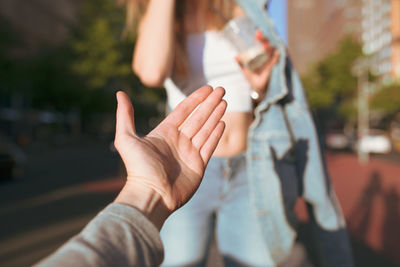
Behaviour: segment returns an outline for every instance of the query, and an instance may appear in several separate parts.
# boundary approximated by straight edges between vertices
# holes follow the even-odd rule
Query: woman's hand
[[[136,134],[134,122],[134,111],[128,96],[122,92],[117,93],[118,104],[115,145],[125,165],[127,172],[127,183],[115,201],[131,205],[139,209],[160,228],[164,220],[174,211],[186,203],[191,197],[199,186],[203,176],[205,168],[224,130],[224,123],[220,120],[226,110],[226,102],[222,100],[225,90],[220,87],[213,90],[208,85],[197,90],[183,101],[152,131],[146,137],[140,137]]]
[[[272,69],[279,60],[279,56],[280,54],[278,50],[271,46],[267,38],[263,36],[262,32],[257,29],[255,38],[262,43],[265,50],[269,57],[269,61],[257,70],[251,70],[245,67],[243,63],[241,62],[239,57],[235,58],[242,70],[246,78],[249,82],[253,89],[262,96],[265,92],[266,88],[269,81]]]

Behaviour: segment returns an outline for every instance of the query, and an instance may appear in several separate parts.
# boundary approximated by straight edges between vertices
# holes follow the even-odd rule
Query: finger
[[[267,64],[266,67],[266,69],[270,71],[277,63],[279,60],[280,53],[279,50],[275,49],[271,58]]]
[[[273,56],[272,57],[272,61],[271,59],[272,63],[270,64],[275,65],[279,60],[280,56],[280,52],[277,48],[274,52]]]
[[[275,51],[272,58],[270,60],[266,65],[261,71],[259,74],[259,79],[265,81],[263,80],[267,81],[268,80],[272,70],[274,66],[275,66],[279,59],[279,52],[280,51],[276,50]]]
[[[183,134],[190,139],[199,131],[209,118],[220,102],[226,91],[221,87],[217,87],[214,91],[197,109],[182,125],[180,129]]]
[[[201,129],[192,139],[192,143],[197,150],[200,150],[216,127],[225,112],[227,106],[226,101],[222,100],[206,122]]]
[[[201,103],[210,95],[213,91],[212,87],[207,85],[202,87],[198,89],[182,101],[160,124],[167,123],[172,124],[178,127],[182,124],[197,107]]]
[[[234,58],[236,62],[237,62],[240,68],[243,69],[244,67],[243,63],[241,62],[243,61],[241,61],[239,56],[237,56]]]
[[[261,71],[260,74],[261,77],[265,76],[266,73],[270,73],[272,69],[276,64],[279,60],[279,54],[280,56],[279,50],[275,50],[271,58],[264,67]]]
[[[268,40],[263,34],[261,30],[257,29],[255,33],[256,40],[261,41],[261,42],[268,41]]]
[[[264,36],[261,30],[257,30],[256,33],[256,40],[262,43],[263,47],[267,52],[271,50],[272,46],[270,43],[268,38]]]
[[[200,151],[200,155],[203,161],[204,165],[204,167],[207,165],[210,158],[215,150],[220,139],[221,138],[225,128],[225,123],[221,120],[217,125],[214,130],[209,137],[206,142],[203,146]]]
[[[129,97],[125,92],[119,91],[118,91],[116,95],[117,101],[118,102],[116,116],[116,135],[121,134],[132,134],[136,135],[136,132],[134,122],[134,110]]]

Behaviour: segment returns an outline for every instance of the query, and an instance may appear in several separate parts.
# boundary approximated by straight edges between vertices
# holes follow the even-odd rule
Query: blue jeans
[[[206,170],[204,178],[198,190],[190,201],[183,207],[174,213],[165,223],[161,231],[161,236],[165,249],[165,255],[164,266],[201,266],[205,264],[210,243],[215,230],[218,248],[225,261],[226,265],[263,266],[273,266],[272,260],[264,241],[252,207],[250,204],[248,182],[246,174],[246,163],[244,154],[229,158],[219,158],[215,157],[211,159]]]

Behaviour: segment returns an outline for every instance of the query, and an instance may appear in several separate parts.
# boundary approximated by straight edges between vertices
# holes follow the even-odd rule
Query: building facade
[[[12,31],[15,31],[21,39],[22,43],[21,47],[15,47],[12,52],[15,56],[22,57],[32,55],[44,45],[51,45],[60,43],[66,38],[69,32],[70,25],[75,23],[79,0],[60,0],[56,1],[50,0],[31,0],[27,1],[21,0],[0,0],[0,18],[7,23],[7,27],[11,27]]]
[[[391,16],[392,22],[391,21],[392,42],[392,53],[391,57],[392,65],[392,75],[396,80],[400,80],[400,0],[392,0],[391,4],[392,6],[391,12]]]
[[[343,39],[346,35],[351,35],[358,39],[361,29],[360,25],[361,17],[361,0],[288,0],[288,40],[289,51],[299,72],[304,75],[308,68],[328,54],[333,52],[337,46],[338,42]]]
[[[400,78],[400,0],[363,0],[362,13],[362,32],[363,52],[367,55],[371,55],[373,64],[372,69],[374,73],[381,79],[383,83],[389,83]]]

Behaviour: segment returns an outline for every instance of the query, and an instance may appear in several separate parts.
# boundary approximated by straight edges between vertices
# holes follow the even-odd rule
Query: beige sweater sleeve
[[[134,208],[123,204],[110,204],[91,221],[79,234],[75,236],[51,255],[39,262],[36,266],[124,266],[159,266],[163,259],[163,246],[157,229],[144,215]]]

